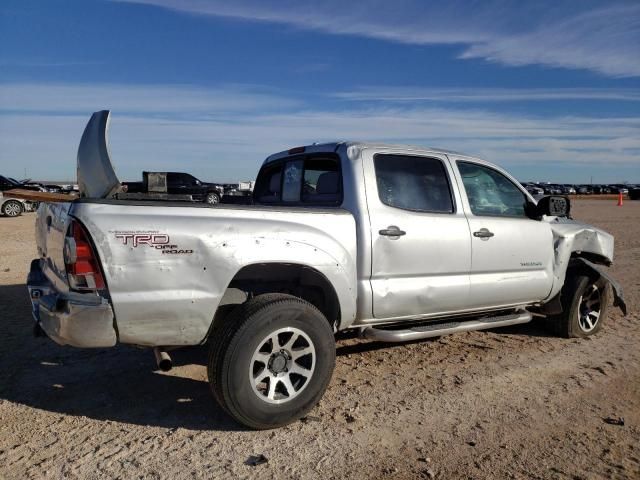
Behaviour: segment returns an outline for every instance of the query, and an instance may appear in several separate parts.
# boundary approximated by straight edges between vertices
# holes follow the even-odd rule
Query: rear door
[[[471,242],[467,220],[460,206],[460,199],[452,184],[451,167],[446,157],[438,154],[412,155],[401,153],[383,153],[365,150],[363,155],[367,203],[371,226],[372,270],[370,279],[373,297],[373,314],[376,319],[424,316],[430,314],[463,310],[467,306],[469,291],[469,272],[471,265]]]
[[[474,308],[483,308],[513,305],[543,300],[551,290],[553,280],[553,238],[550,226],[547,222],[531,219],[525,215],[525,203],[528,197],[514,180],[492,166],[457,158],[456,162],[461,188],[465,192],[464,204],[471,232],[472,259],[470,281],[470,305]]]

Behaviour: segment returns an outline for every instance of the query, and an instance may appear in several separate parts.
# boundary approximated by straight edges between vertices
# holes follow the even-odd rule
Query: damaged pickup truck
[[[544,317],[559,335],[585,338],[601,330],[611,303],[625,309],[620,288],[602,268],[613,261],[614,239],[609,233],[571,219],[569,199],[559,195],[537,201],[507,172],[485,161],[457,153],[428,148],[345,142],[299,147],[267,157],[259,171],[251,205],[208,205],[120,199],[121,187],[110,162],[107,139],[109,111],[95,112],[81,139],[77,161],[81,198],[67,203],[45,203],[39,208],[36,223],[38,258],[33,260],[27,281],[37,327],[59,344],[80,347],[109,347],[119,343],[154,348],[160,367],[170,367],[169,349],[209,343],[208,375],[214,398],[235,420],[254,429],[279,427],[301,417],[319,402],[330,380],[335,361],[335,332],[355,329],[371,340],[397,342],[530,322],[534,316]]]

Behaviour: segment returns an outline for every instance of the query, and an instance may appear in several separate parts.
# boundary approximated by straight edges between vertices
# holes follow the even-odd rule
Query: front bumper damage
[[[43,272],[39,258],[31,262],[31,268],[28,275],[27,284],[32,304],[32,312],[35,321],[50,338],[60,345],[69,345],[77,347],[88,348],[110,347],[115,345],[117,341],[117,335],[114,326],[114,316],[112,307],[107,299],[94,294],[58,290]]]

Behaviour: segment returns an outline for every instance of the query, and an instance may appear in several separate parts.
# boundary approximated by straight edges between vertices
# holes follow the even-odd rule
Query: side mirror
[[[553,195],[549,196],[545,196],[539,200],[536,206],[537,216],[541,217],[542,215],[564,217],[570,217],[570,199],[566,196],[562,196]]]

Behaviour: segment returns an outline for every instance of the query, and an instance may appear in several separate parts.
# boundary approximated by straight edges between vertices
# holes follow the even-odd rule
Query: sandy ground
[[[640,267],[640,202],[627,201],[621,209],[612,202],[586,200],[575,202],[574,215],[616,234],[616,263],[611,272],[624,286],[630,313],[625,319],[615,310],[601,333],[589,340],[569,340],[551,337],[536,323],[491,332],[474,332],[403,345],[388,345],[353,339],[339,340],[336,372],[324,398],[307,419],[276,431],[252,432],[239,427],[216,406],[206,384],[204,347],[174,353],[176,368],[167,374],[156,372],[151,352],[128,347],[100,350],[83,350],[58,346],[48,339],[33,338],[29,301],[24,283],[29,262],[36,255],[33,234],[34,214],[0,220],[0,478],[253,478],[532,478],[640,478]],[[265,454],[269,463],[253,467],[244,463],[252,455]],[[606,417],[624,417],[624,427],[605,423]]]

